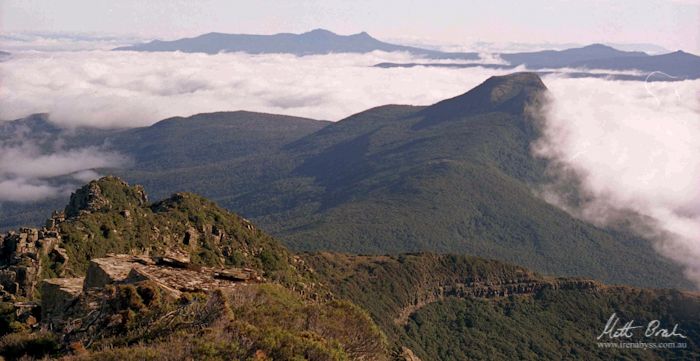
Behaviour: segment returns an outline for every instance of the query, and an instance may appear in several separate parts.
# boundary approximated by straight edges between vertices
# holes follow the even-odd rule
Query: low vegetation
[[[333,292],[352,301],[367,310],[386,333],[391,343],[408,347],[423,360],[492,360],[627,359],[659,360],[664,359],[697,359],[700,355],[700,295],[672,290],[656,290],[619,286],[606,286],[599,283],[576,279],[552,279],[506,263],[465,256],[419,254],[395,256],[357,256],[323,253],[305,255],[305,259],[317,271],[320,281],[330,286]],[[645,338],[640,335],[624,342],[686,342],[685,348],[655,350],[599,348],[597,338],[614,312],[625,322],[634,319],[636,325],[646,325],[653,320],[658,320],[669,329],[677,324],[687,338]],[[492,297],[463,297],[457,292],[449,292],[450,287],[457,284],[482,283],[493,289],[512,280],[525,280],[524,284],[557,284],[557,287],[541,287],[534,292],[514,293]],[[404,319],[398,318],[402,310],[408,310]]]

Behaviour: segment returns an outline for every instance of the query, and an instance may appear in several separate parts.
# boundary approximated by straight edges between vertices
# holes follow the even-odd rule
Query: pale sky
[[[115,1],[93,0],[0,0],[0,31],[10,33],[33,31],[94,33],[105,35],[123,35],[170,39],[209,32],[250,33],[304,32],[316,28],[325,28],[341,34],[348,34],[366,31],[378,38],[418,42],[467,45],[479,41],[493,42],[556,43],[654,43],[671,50],[681,49],[700,54],[700,0],[491,0],[485,1],[439,0],[424,1],[406,0],[346,0],[298,1],[152,0],[125,0]]]

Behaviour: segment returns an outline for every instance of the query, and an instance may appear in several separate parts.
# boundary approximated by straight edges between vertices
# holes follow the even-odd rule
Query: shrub
[[[37,358],[46,356],[59,351],[59,344],[57,338],[53,333],[47,332],[39,332],[33,333],[19,332],[6,335],[0,339],[0,355],[9,359],[16,359],[25,356]]]

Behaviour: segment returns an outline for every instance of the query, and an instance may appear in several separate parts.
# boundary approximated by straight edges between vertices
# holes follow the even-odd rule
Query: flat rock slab
[[[92,259],[89,264],[84,283],[84,289],[95,288],[102,288],[107,285],[124,281],[128,276],[132,268],[140,264],[150,264],[154,262],[149,258],[127,255],[113,255],[108,257]]]

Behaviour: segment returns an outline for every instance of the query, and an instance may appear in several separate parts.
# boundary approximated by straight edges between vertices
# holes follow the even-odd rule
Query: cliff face
[[[38,281],[49,272],[50,267],[61,267],[68,259],[65,249],[61,248],[62,236],[53,226],[40,229],[28,228],[22,228],[17,231],[12,231],[0,236],[0,295],[3,301],[13,301],[18,297],[33,298]]]
[[[498,280],[494,282],[478,282],[460,283],[430,286],[417,290],[415,297],[399,309],[394,321],[398,325],[406,326],[410,317],[422,308],[432,303],[439,302],[451,297],[463,299],[496,299],[507,297],[513,297],[532,296],[547,290],[594,290],[604,286],[600,283],[592,280],[574,279],[540,279],[535,278],[531,279],[509,280]]]

